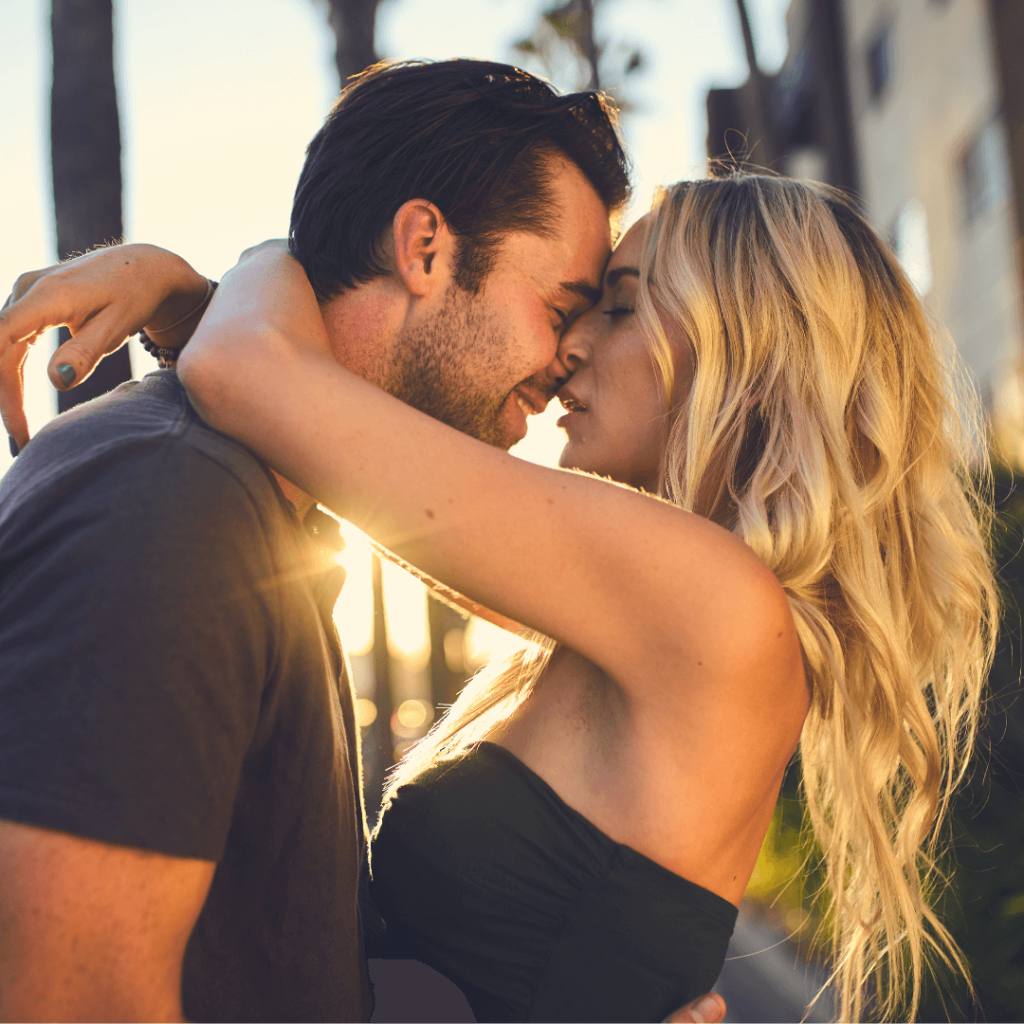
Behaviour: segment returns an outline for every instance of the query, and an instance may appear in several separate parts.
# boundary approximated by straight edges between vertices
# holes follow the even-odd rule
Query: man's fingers
[[[709,993],[677,1010],[667,1018],[664,1024],[719,1024],[725,1018],[726,1006],[724,999],[716,993]]]
[[[0,354],[0,411],[5,429],[20,451],[29,441],[29,429],[24,407],[23,368],[28,352],[29,342],[20,342],[8,346]]]

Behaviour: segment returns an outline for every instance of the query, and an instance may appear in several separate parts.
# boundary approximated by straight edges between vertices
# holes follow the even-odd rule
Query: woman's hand
[[[294,354],[302,351],[330,357],[331,351],[321,309],[303,268],[290,254],[287,239],[270,239],[242,251],[237,264],[222,278],[226,288],[216,302],[215,318],[236,326],[244,322],[249,331],[273,330]],[[205,323],[192,348],[193,357],[203,345],[215,346],[217,342],[208,339],[218,336],[219,329],[209,330],[213,322],[211,318]]]
[[[178,256],[152,245],[132,244],[105,248],[45,269],[20,275],[0,313],[0,413],[8,432],[20,449],[30,440],[24,409],[23,370],[30,346],[45,330],[67,325],[73,338],[58,348],[49,363],[48,374],[55,387],[63,391],[87,379],[101,359],[118,349],[126,339],[145,327],[158,335],[160,346],[179,349],[187,341],[200,317],[209,288],[209,282]]]
[[[664,1024],[718,1024],[724,1019],[726,1008],[724,999],[716,993],[709,993],[676,1010],[666,1019]]]
[[[244,384],[246,372],[252,362],[304,359],[325,363],[337,369],[320,308],[302,266],[290,255],[285,240],[268,240],[243,252],[238,263],[225,275],[187,350],[183,352],[178,367],[180,377],[199,413],[220,430],[231,417],[231,410],[250,407]]]

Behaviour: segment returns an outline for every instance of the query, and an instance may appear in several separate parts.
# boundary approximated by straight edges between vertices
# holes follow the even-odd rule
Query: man
[[[0,487],[0,1015],[7,1019],[364,1019],[369,1009],[357,904],[357,878],[366,850],[352,697],[329,616],[337,590],[320,545],[330,528],[307,496],[197,418],[173,373],[164,371],[60,417],[30,444]],[[593,94],[557,98],[543,83],[505,65],[465,61],[380,67],[351,84],[311,145],[295,198],[289,243],[317,292],[336,357],[348,367],[433,416],[503,448],[523,435],[527,414],[543,409],[559,381],[556,345],[564,326],[595,301],[610,244],[609,221],[628,195],[625,161],[606,111]],[[20,404],[20,369],[29,339],[57,318],[76,330],[52,366],[63,386],[84,378],[99,356],[144,325],[160,347],[172,347],[194,324],[209,292],[205,280],[176,258],[145,246],[107,250],[20,282],[0,321],[0,368],[5,424],[21,448],[28,439]]]

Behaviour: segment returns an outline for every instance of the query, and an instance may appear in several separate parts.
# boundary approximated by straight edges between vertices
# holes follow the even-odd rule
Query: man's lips
[[[534,413],[534,410],[531,404],[517,391],[513,391],[513,395],[520,409],[522,410],[524,417],[528,417]]]
[[[511,444],[519,443],[526,435],[528,417],[541,412],[546,408],[547,398],[532,389],[528,389],[520,385],[511,391],[509,397],[512,401],[506,400],[507,415],[511,417]]]
[[[502,408],[509,431],[507,444],[511,446],[526,437],[528,417],[544,412],[553,395],[552,389],[547,389],[530,381],[525,381],[513,388],[504,401]]]
[[[513,389],[512,393],[523,412],[525,416],[542,413],[547,406],[550,397],[537,390],[520,385]]]

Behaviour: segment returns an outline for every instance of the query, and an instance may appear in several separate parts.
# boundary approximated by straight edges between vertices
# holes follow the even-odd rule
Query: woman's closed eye
[[[634,307],[626,306],[618,305],[602,311],[602,314],[609,317],[616,318],[631,314],[634,312]]]

